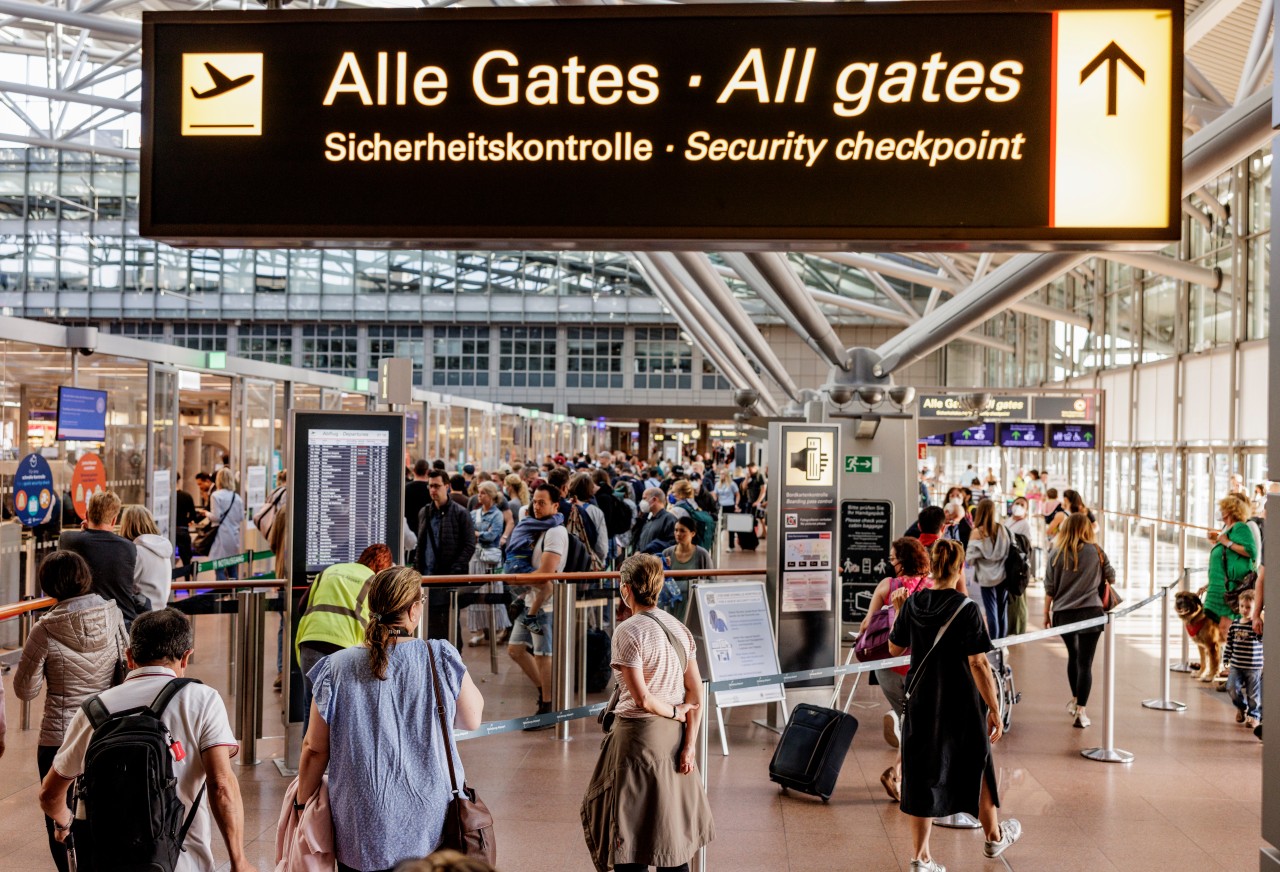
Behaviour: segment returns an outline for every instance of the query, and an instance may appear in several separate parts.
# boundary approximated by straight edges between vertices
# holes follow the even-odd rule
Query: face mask
[[[641,513],[650,513],[650,504],[648,500],[642,500],[639,504],[638,508]]]
[[[1013,517],[1018,518],[1023,518],[1026,514],[1026,509],[1021,505],[1015,505],[1012,510]]]
[[[963,506],[963,497],[957,496],[952,498],[951,502],[956,505]]]

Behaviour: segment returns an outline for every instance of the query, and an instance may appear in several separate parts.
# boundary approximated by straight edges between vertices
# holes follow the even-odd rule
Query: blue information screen
[[[103,391],[70,387],[59,387],[59,394],[56,439],[64,440],[105,441],[105,431],[107,400],[107,393]]]
[[[962,430],[954,431],[950,437],[950,444],[955,447],[993,447],[995,443],[995,423],[983,422],[970,425]]]
[[[923,436],[918,439],[918,443],[933,446],[945,446],[947,443],[947,439],[946,434],[933,435]]]
[[[52,515],[57,502],[51,469],[45,458],[37,454],[30,454],[23,458],[18,464],[14,474],[14,507],[18,520],[25,526],[31,527],[48,522]]]
[[[1050,447],[1065,449],[1093,449],[1096,444],[1096,426],[1091,424],[1061,424],[1052,426],[1049,432],[1050,438]]]
[[[1045,434],[1045,425],[1040,423],[1001,423],[999,433],[999,440],[1001,447],[1024,448],[1039,448],[1044,446]]]

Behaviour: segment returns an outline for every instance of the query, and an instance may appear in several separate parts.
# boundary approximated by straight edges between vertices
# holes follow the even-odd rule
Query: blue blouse
[[[444,754],[448,736],[441,739],[427,645],[431,646],[445,693],[446,720],[452,725],[456,714],[456,703],[466,669],[457,650],[445,641],[400,640],[390,652],[386,681],[374,678],[365,646],[345,649],[322,659],[310,672],[317,710],[330,729],[329,786],[337,859],[346,866],[362,870],[390,869],[405,859],[425,857],[438,848],[451,788]],[[464,770],[453,744],[454,764],[459,787],[465,782]]]

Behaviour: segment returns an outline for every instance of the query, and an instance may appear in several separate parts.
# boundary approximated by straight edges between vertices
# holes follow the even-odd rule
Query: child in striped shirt
[[[1263,646],[1261,637],[1254,632],[1252,625],[1256,603],[1254,591],[1245,591],[1240,595],[1239,602],[1241,617],[1230,625],[1223,660],[1229,668],[1227,690],[1233,703],[1237,707],[1236,722],[1245,724],[1250,730],[1256,728],[1261,721],[1261,684],[1263,661]]]

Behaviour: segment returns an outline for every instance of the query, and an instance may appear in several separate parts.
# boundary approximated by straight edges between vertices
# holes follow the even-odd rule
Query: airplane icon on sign
[[[247,84],[255,77],[252,73],[232,79],[220,71],[211,62],[205,62],[204,65],[214,83],[213,87],[202,92],[196,90],[195,86],[191,87],[192,94],[195,99],[207,99],[221,95]]]

